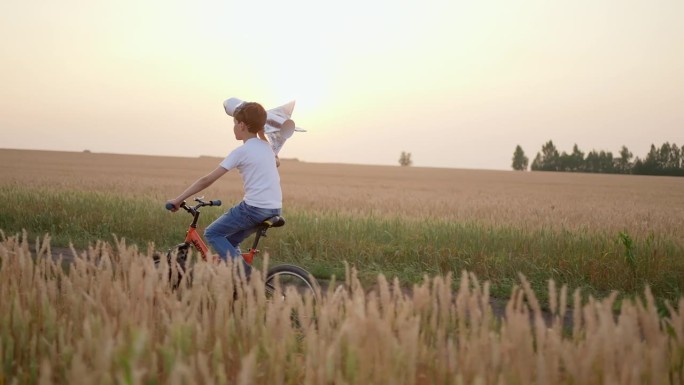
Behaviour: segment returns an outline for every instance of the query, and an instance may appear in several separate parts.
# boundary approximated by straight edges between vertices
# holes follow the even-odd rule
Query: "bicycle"
[[[200,208],[207,206],[221,206],[221,200],[204,201],[202,197],[193,199],[198,203],[194,206],[189,206],[184,202],[179,206],[194,217],[188,229],[184,242],[173,247],[167,254],[167,260],[169,264],[169,278],[175,290],[180,284],[182,279],[186,274],[186,265],[190,248],[194,248],[200,255],[203,261],[207,261],[211,254],[207,246],[197,231],[197,225],[200,214]],[[266,293],[271,296],[276,292],[276,287],[280,287],[282,293],[286,292],[289,287],[293,287],[303,296],[309,293],[316,301],[319,285],[310,273],[298,266],[289,264],[281,264],[268,269],[265,277]],[[266,236],[267,230],[284,226],[286,220],[281,216],[274,216],[263,221],[256,226],[255,237],[251,248],[245,253],[240,254],[247,264],[251,266],[256,255],[260,252],[257,248],[261,238]],[[176,257],[175,265],[179,273],[174,277],[172,258],[175,253]],[[161,259],[159,255],[154,255],[155,266],[159,266]],[[218,255],[212,255],[212,261],[218,263],[219,259]],[[174,206],[167,202],[166,209],[171,210]]]

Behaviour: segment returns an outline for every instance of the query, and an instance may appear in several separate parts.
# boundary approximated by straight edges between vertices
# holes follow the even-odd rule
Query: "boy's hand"
[[[172,212],[176,212],[179,208],[179,204],[175,203],[175,200],[170,200],[168,201],[167,201],[165,206],[167,209],[168,210]]]

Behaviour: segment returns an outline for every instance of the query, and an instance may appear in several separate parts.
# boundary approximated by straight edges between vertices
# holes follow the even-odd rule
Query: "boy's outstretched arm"
[[[202,177],[197,180],[185,190],[176,198],[168,201],[168,203],[172,203],[174,207],[171,211],[173,212],[177,211],[181,203],[189,197],[203,190],[208,187],[212,184],[219,178],[227,172],[229,171],[219,165],[218,167],[208,174]]]

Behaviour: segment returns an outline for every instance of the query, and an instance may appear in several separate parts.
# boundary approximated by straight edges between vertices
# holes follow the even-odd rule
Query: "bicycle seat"
[[[274,216],[263,221],[262,224],[266,225],[269,227],[280,227],[284,225],[285,221],[283,217],[281,216]]]

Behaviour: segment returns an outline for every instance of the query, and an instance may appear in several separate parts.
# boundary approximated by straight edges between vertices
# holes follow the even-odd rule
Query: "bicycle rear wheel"
[[[291,288],[295,289],[302,297],[309,295],[316,301],[317,300],[318,284],[311,274],[298,266],[285,264],[272,267],[267,272],[265,282],[267,295],[272,298],[278,287],[283,295]]]

